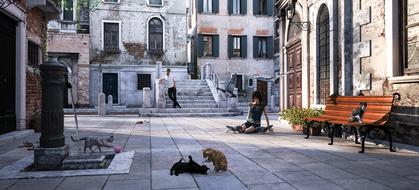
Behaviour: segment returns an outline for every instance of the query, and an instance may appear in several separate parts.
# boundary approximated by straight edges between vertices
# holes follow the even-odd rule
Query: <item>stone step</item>
[[[197,104],[199,103],[186,104],[178,103],[180,104],[182,108],[216,108],[218,107],[217,104],[213,103],[209,104]],[[166,103],[166,107],[172,107],[173,105],[173,103]]]
[[[177,95],[177,100],[214,100],[213,97],[214,96],[184,96],[180,95],[182,96]],[[170,100],[168,96],[167,95],[165,96],[166,100]]]
[[[216,113],[150,113],[142,115],[140,116],[143,117],[229,117],[242,115],[242,113],[236,112],[218,112]]]
[[[191,103],[191,104],[194,103],[215,103],[215,101],[211,99],[192,99],[178,100],[180,99],[176,100],[180,103],[186,104]],[[170,99],[166,99],[166,103],[172,103],[172,101]]]
[[[212,93],[210,92],[183,92],[177,91],[177,96],[212,96]]]
[[[211,91],[208,87],[208,89],[184,89],[178,88],[177,90],[177,94],[182,93],[211,93]],[[166,93],[167,95],[167,92]]]
[[[215,113],[228,112],[231,110],[228,108],[173,108],[167,107],[169,108],[162,108],[158,109],[154,108],[148,109],[142,109],[144,108],[139,109],[140,114],[159,113]]]

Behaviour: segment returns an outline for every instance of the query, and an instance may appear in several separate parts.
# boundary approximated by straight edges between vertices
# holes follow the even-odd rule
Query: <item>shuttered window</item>
[[[231,14],[236,15],[246,15],[247,13],[247,0],[228,0],[228,12],[231,16]]]
[[[151,89],[151,75],[149,74],[137,74],[137,78],[138,90],[142,90],[147,87]]]
[[[254,46],[253,50],[254,58],[272,58],[273,54],[273,39],[271,36],[263,37],[258,36],[254,36],[253,41],[253,46]]]
[[[104,23],[104,50],[107,51],[119,51],[119,24],[117,23]]]
[[[162,5],[162,0],[149,0],[149,4],[152,5]]]
[[[219,0],[197,0],[198,2],[198,13],[218,13],[219,11]]]
[[[230,58],[235,57],[239,57],[246,58],[247,56],[247,36],[235,36],[229,35],[228,38],[228,57]]]
[[[198,56],[201,57],[218,57],[219,55],[219,36],[217,35],[207,35],[199,34],[198,37]]]
[[[256,15],[265,15],[272,16],[273,12],[273,9],[274,5],[273,0],[253,0],[253,14]]]

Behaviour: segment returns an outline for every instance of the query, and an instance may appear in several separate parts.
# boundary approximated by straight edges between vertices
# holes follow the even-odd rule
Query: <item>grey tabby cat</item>
[[[84,154],[86,151],[87,146],[91,152],[94,152],[92,148],[93,146],[97,146],[99,150],[99,152],[103,152],[101,151],[101,147],[113,147],[112,144],[112,143],[114,139],[113,135],[109,136],[102,137],[96,136],[90,136],[82,138],[78,140],[73,139],[72,135],[71,138],[73,142],[77,142],[83,140],[84,140],[85,143],[84,148]]]

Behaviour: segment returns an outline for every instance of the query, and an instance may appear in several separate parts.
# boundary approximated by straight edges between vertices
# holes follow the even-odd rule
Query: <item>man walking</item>
[[[169,67],[167,70],[167,75],[163,78],[160,80],[166,80],[168,85],[168,94],[169,98],[173,101],[173,108],[176,108],[177,105],[180,109],[181,107],[177,101],[176,94],[176,84],[175,79],[173,75],[171,75],[171,70]]]

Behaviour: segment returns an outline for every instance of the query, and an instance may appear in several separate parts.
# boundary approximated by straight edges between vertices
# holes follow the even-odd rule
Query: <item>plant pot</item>
[[[299,133],[303,133],[304,129],[305,128],[301,125],[291,125],[293,129],[294,132]]]

